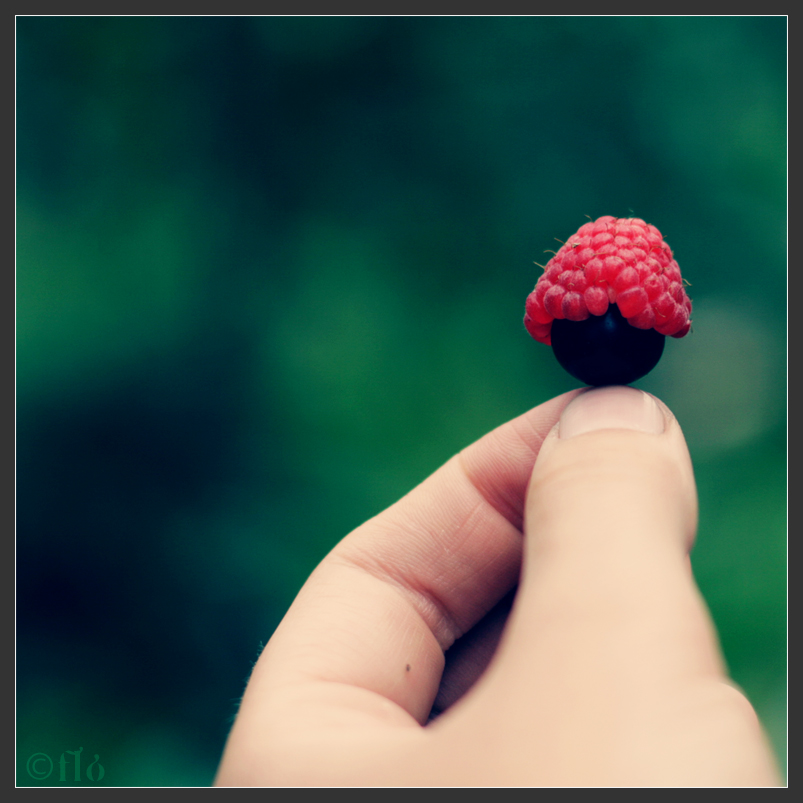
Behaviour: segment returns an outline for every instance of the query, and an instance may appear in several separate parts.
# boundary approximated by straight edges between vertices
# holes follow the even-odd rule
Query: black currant
[[[665,336],[652,329],[639,329],[629,324],[615,304],[610,304],[606,313],[600,316],[591,315],[583,321],[553,320],[551,338],[554,353],[561,366],[575,378],[589,385],[623,385],[631,383],[649,373],[659,361],[664,348]]]

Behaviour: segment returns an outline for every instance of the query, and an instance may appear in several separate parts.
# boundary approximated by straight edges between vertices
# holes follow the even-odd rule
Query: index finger
[[[260,705],[259,700],[279,699],[273,692],[293,686],[296,690],[295,712],[297,717],[299,684],[321,682],[364,692],[348,699],[388,720],[387,700],[401,708],[399,721],[424,723],[438,688],[444,661],[444,651],[479,620],[517,583],[522,551],[522,519],[526,489],[541,443],[578,390],[548,401],[500,427],[462,451],[401,500],[344,538],[314,571],[274,635],[254,671],[243,705]]]

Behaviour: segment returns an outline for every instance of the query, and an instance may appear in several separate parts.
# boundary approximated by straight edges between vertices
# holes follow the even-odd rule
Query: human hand
[[[633,388],[612,387],[565,394],[503,425],[457,455],[417,488],[341,541],[313,572],[258,660],[245,693],[216,778],[216,785],[308,786],[761,786],[781,783],[752,706],[727,680],[710,618],[693,580],[688,555],[696,531],[697,505],[692,467],[680,428],[666,407]],[[518,583],[511,611],[506,605]]]

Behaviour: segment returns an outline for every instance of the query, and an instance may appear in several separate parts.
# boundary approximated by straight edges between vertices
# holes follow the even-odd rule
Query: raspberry
[[[663,350],[665,335],[681,339],[690,329],[691,302],[685,291],[677,262],[658,229],[638,218],[622,219],[604,216],[581,227],[550,260],[526,302],[525,327],[535,340],[552,346],[561,365],[577,378],[589,384],[627,384],[645,375],[657,364]]]

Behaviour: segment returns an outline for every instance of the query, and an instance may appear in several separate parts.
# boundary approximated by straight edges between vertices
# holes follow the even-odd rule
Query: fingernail
[[[608,429],[625,429],[655,434],[663,433],[665,424],[664,415],[652,397],[641,391],[630,387],[614,386],[587,391],[575,398],[564,410],[561,416],[559,426],[559,438],[568,439],[585,433]]]

